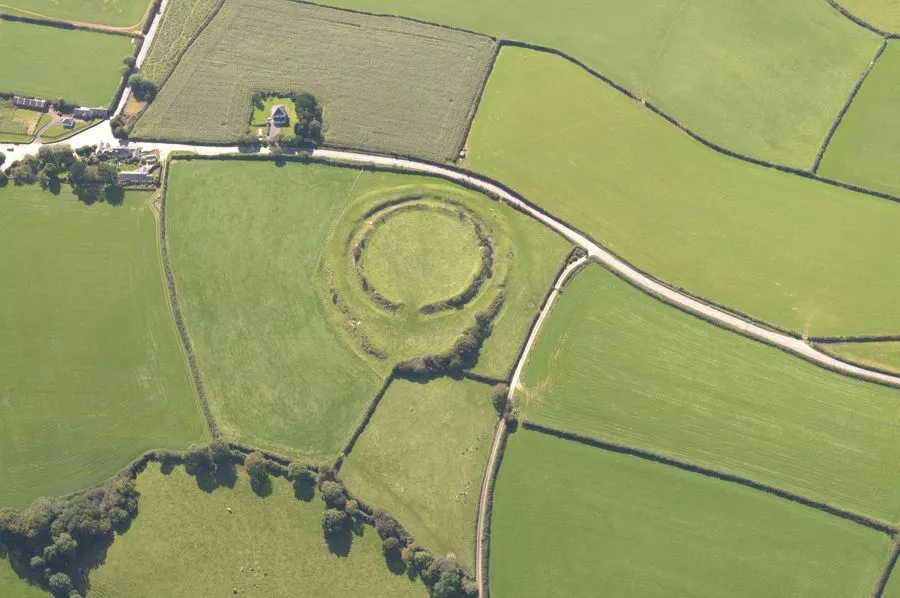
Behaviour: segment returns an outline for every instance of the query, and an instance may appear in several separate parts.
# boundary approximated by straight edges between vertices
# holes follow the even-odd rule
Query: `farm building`
[[[141,157],[141,149],[138,147],[131,147],[113,146],[103,143],[98,148],[97,153],[101,155],[110,155],[121,160],[139,160]]]
[[[285,126],[289,124],[289,116],[287,108],[283,105],[277,105],[272,108],[271,119],[272,123],[276,126]]]
[[[140,171],[129,171],[118,173],[118,179],[121,184],[150,184],[154,183],[154,176],[148,173]]]
[[[108,115],[108,111],[104,108],[99,108],[79,107],[74,109],[74,117],[83,120],[91,120],[96,118],[105,119]]]
[[[43,111],[47,109],[48,104],[47,100],[43,100],[35,98],[29,98],[17,96],[13,96],[12,102],[14,106],[21,108]]]
[[[70,117],[65,117],[61,122],[62,126],[69,129],[74,128],[75,124],[75,122],[74,118]]]

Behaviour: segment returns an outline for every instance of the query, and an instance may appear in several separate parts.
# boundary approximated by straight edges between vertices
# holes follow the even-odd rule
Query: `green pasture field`
[[[410,306],[421,307],[452,296],[464,288],[480,269],[482,259],[481,251],[471,225],[450,213],[439,211],[406,211],[393,216],[373,232],[363,255],[362,263],[370,281],[389,298],[395,298]]]
[[[49,120],[48,114],[31,110],[16,109],[9,100],[0,100],[0,142],[7,143],[30,143],[37,131]]]
[[[143,16],[148,12],[149,0],[4,0],[0,5],[0,12],[7,11],[28,16],[37,16],[125,28],[140,26]]]
[[[492,39],[391,18],[363,16],[306,4],[268,0],[230,0],[190,48],[134,130],[134,137],[223,142],[235,140],[247,130],[253,90],[280,90],[313,93],[324,105],[325,139],[332,144],[417,155],[437,159],[455,158],[476,96],[486,74],[494,47]]]
[[[866,342],[862,343],[841,343],[824,345],[824,349],[829,352],[867,366],[900,373],[900,342]]]
[[[85,205],[75,200],[66,188],[58,197],[35,186],[16,187],[11,184],[0,190],[0,236],[5,244],[0,262],[0,278],[7,281],[0,304],[0,455],[0,506],[21,507],[36,497],[63,495],[102,482],[147,450],[158,447],[181,449],[208,437],[168,307],[157,249],[157,225],[146,194],[127,193],[123,205]]]
[[[863,526],[754,490],[666,466],[523,430],[510,437],[497,482],[492,518],[490,580],[493,596],[588,596],[603,588],[603,595],[639,598],[678,596],[767,596],[774,597],[869,596],[888,557],[890,538]]]
[[[468,141],[468,167],[496,178],[659,279],[783,328],[818,336],[900,333],[900,315],[895,298],[900,296],[900,269],[895,266],[900,249],[900,204],[857,193],[729,158],[706,148],[660,118],[558,57],[520,49],[503,49],[495,67]],[[554,122],[547,121],[547,106],[553,106]]]
[[[60,124],[49,127],[41,134],[41,142],[55,142],[72,136],[93,125],[95,121],[87,121],[76,120],[74,128],[67,128]]]
[[[696,132],[731,150],[800,168],[809,168],[838,110],[878,46],[879,38],[848,20],[822,0],[797,0],[773,3],[766,0],[707,0],[688,2],[653,0],[631,3],[625,11],[620,0],[564,0],[550,3],[537,0],[428,0],[327,0],[326,4],[369,11],[409,16],[511,39],[534,43],[563,51],[673,115]],[[556,109],[555,100],[569,95],[565,87],[540,90],[555,101],[544,105],[550,112],[522,127],[539,129],[541,121],[556,130],[555,118],[567,112]],[[578,111],[571,118],[582,118]]]
[[[864,83],[829,145],[819,169],[821,175],[900,196],[900,175],[897,168],[896,156],[900,153],[900,128],[896,116],[900,107],[900,43],[892,41]]]
[[[385,376],[398,361],[448,350],[461,331],[473,325],[476,312],[486,310],[501,292],[506,299],[494,323],[493,332],[484,344],[475,372],[504,379],[512,367],[520,345],[566,253],[568,244],[553,232],[502,203],[438,179],[366,171],[359,178],[340,217],[329,234],[318,270],[319,292],[329,320],[364,361]],[[462,290],[470,279],[451,272],[461,258],[468,269],[473,267],[469,247],[453,247],[448,237],[457,229],[445,229],[441,211],[451,209],[454,201],[480,218],[493,244],[494,263],[492,276],[483,283],[479,293],[461,309],[451,309],[428,315],[420,313],[416,304],[406,305],[395,314],[379,307],[363,289],[352,260],[353,248],[360,231],[373,225],[365,214],[387,201],[424,195],[421,201],[423,227],[417,239],[414,230],[401,225],[408,263],[404,269],[400,259],[392,265],[383,254],[379,283],[375,288],[395,301],[411,298],[418,303],[448,290],[442,277],[452,275],[455,289]],[[379,229],[396,223],[395,216],[374,230],[375,241],[362,254],[362,265],[367,268],[370,251],[379,252]],[[383,354],[378,358],[365,350],[366,341]],[[432,246],[438,235],[445,235],[438,249]],[[471,229],[462,233],[467,244],[472,236]],[[463,256],[441,252],[466,250]],[[391,241],[386,241],[385,251],[391,250]],[[413,259],[411,247],[419,251]],[[391,291],[402,296],[391,298]]]
[[[840,4],[857,17],[864,20],[878,28],[888,32],[900,32],[900,5],[893,2],[887,2],[884,0],[840,0]]]
[[[887,585],[881,598],[900,598],[900,573],[895,567],[888,581]]]
[[[188,332],[192,340],[214,418],[226,438],[315,461],[334,458],[353,431],[380,383],[380,377],[363,365],[327,325],[314,285],[316,264],[324,239],[359,174],[355,170],[293,164],[278,167],[272,162],[196,161],[172,164],[167,191],[167,225],[171,263]]]
[[[341,469],[341,477],[354,494],[375,505],[382,506],[398,519],[420,544],[437,554],[454,553],[466,567],[473,567],[478,497],[498,415],[490,403],[491,387],[468,380],[456,381],[443,377],[424,385],[400,380],[392,382],[364,433]]]
[[[71,102],[94,106],[107,106],[111,101],[121,79],[122,59],[132,53],[131,37],[80,30],[69,30],[18,22],[0,21],[0,34],[4,47],[15,48],[20,60],[0,60],[0,91],[55,100],[62,97]],[[92,57],[85,63],[85,56]]]
[[[230,596],[236,588],[238,595],[343,597],[348,596],[399,597],[428,595],[422,583],[390,572],[381,551],[381,542],[373,527],[364,527],[361,535],[354,535],[347,557],[330,553],[323,537],[321,521],[324,504],[318,496],[306,502],[297,498],[290,483],[280,478],[272,478],[272,494],[263,498],[254,493],[245,472],[239,471],[234,487],[221,486],[207,494],[180,466],[165,476],[154,463],[138,479],[137,487],[141,493],[140,510],[130,529],[110,546],[105,564],[91,574],[91,595],[106,598],[125,596]]]
[[[48,594],[36,586],[30,585],[16,574],[11,567],[1,546],[0,548],[0,596],[18,598],[47,598]]]
[[[262,109],[253,109],[250,124],[251,127],[267,127],[271,112],[274,107],[279,104],[283,105],[287,108],[290,120],[290,126],[282,128],[286,134],[293,135],[293,125],[298,122],[294,102],[288,97],[271,97],[264,100]],[[265,131],[267,135],[269,131]]]
[[[175,68],[179,53],[184,50],[197,34],[204,21],[211,13],[220,0],[182,0],[168,4],[159,27],[153,44],[141,69],[142,73],[157,84],[161,84],[171,70]]]
[[[524,376],[523,413],[531,421],[658,452],[781,487],[797,493],[891,521],[900,518],[900,438],[895,431],[900,423],[900,391],[838,375],[772,348],[714,326],[649,297],[596,265],[578,274],[554,308],[527,363]]]

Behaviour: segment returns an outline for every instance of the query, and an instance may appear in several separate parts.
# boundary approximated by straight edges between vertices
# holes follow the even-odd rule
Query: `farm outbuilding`
[[[96,118],[105,119],[108,115],[108,110],[104,108],[79,107],[74,109],[74,117],[83,120],[91,120]]]
[[[36,98],[29,98],[17,96],[13,96],[12,102],[15,107],[35,110],[44,111],[48,108],[48,101]]]

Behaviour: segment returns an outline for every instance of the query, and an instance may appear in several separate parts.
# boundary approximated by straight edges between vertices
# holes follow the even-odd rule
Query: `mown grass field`
[[[900,293],[900,274],[895,257],[900,249],[900,204],[860,194],[735,160],[708,149],[652,113],[558,57],[524,50],[504,48],[492,74],[469,140],[467,166],[496,178],[659,279],[778,326],[813,335],[900,333],[900,315],[895,299]]]
[[[624,9],[617,0],[552,2],[503,0],[486,3],[473,0],[327,0],[327,4],[376,12],[405,15],[562,50],[665,110],[702,135],[735,151],[808,169],[845,97],[875,52],[880,39],[840,15],[823,0],[802,0],[774,3],[763,0],[706,0],[698,2],[644,1]],[[546,121],[553,127],[553,114],[566,114],[550,107],[550,114],[530,123],[527,128],[538,128],[534,123]],[[542,90],[545,97],[569,95],[566,87]]]
[[[602,587],[604,595],[637,597],[699,596],[770,596],[774,597],[869,596],[888,556],[889,537],[833,516],[767,494],[684,471],[525,430],[511,436],[497,483],[492,520],[490,578],[493,596],[589,596]]]
[[[16,187],[10,185],[0,191],[0,237],[5,245],[0,262],[0,277],[7,282],[0,303],[0,451],[0,506],[21,507],[36,497],[63,495],[103,481],[148,449],[160,447],[180,449],[207,436],[167,304],[157,249],[157,225],[145,194],[128,193],[122,206],[98,204],[88,207],[74,200],[67,190],[57,197],[34,186]]]
[[[322,535],[321,515],[325,507],[319,496],[308,502],[295,498],[293,487],[281,478],[273,479],[272,495],[262,498],[252,491],[247,476],[240,470],[234,488],[222,486],[209,493],[198,489],[196,481],[180,467],[163,476],[157,464],[152,464],[138,479],[138,489],[141,493],[140,511],[129,530],[111,545],[105,564],[91,574],[91,594],[104,598],[124,596],[231,596],[235,588],[239,595],[279,596],[297,595],[331,597],[361,596],[384,597],[427,596],[423,584],[390,572],[382,555],[380,539],[374,529],[367,526],[361,536],[355,536],[346,558],[330,553]]]
[[[528,390],[522,396],[525,419],[662,453],[787,489],[797,493],[891,521],[900,517],[900,436],[900,391],[840,376],[774,349],[711,325],[644,295],[597,265],[580,273],[554,307],[526,366],[524,382]]]
[[[900,373],[900,342],[866,342],[864,343],[848,343],[828,344],[824,346],[825,350],[861,364],[876,368]]]
[[[325,141],[334,144],[409,154],[438,159],[455,158],[472,106],[486,73],[493,48],[491,39],[390,18],[368,17],[305,4],[272,0],[234,0],[227,2],[190,49],[134,130],[134,137],[222,142],[234,140],[246,131],[250,114],[250,99],[254,90],[275,90],[313,93],[324,105]]]
[[[75,126],[71,128],[67,128],[60,124],[54,125],[47,128],[41,135],[41,141],[45,143],[59,141],[72,136],[80,132],[94,124],[94,121],[85,122],[76,119]]]
[[[398,519],[420,544],[437,554],[454,553],[461,562],[470,568],[474,567],[474,549],[478,497],[498,415],[490,403],[491,387],[468,380],[456,381],[442,377],[425,385],[399,380],[393,382],[379,405],[374,417],[341,470],[341,477],[352,492],[374,505],[382,506]]]
[[[386,375],[398,361],[447,350],[463,330],[471,326],[478,311],[486,310],[501,292],[506,299],[494,323],[492,335],[485,341],[475,372],[504,379],[512,366],[523,338],[568,249],[568,244],[553,232],[505,205],[480,194],[431,178],[385,173],[364,172],[358,179],[341,216],[329,235],[318,270],[319,291],[332,327],[342,333],[347,342],[370,366]],[[404,306],[402,311],[393,314],[377,306],[363,290],[352,262],[353,242],[359,228],[369,226],[366,212],[390,200],[419,195],[429,196],[425,220],[430,221],[430,229],[420,229],[418,238],[407,229],[406,241],[421,250],[405,264],[398,258],[393,264],[384,255],[388,290],[392,288],[399,294],[417,293],[427,285],[429,294],[411,298],[415,301],[431,298],[446,281],[442,279],[461,257],[455,254],[440,255],[433,246],[434,228],[442,224],[435,210],[448,209],[448,202],[458,202],[481,218],[493,242],[494,264],[492,277],[486,280],[478,294],[461,309],[452,309],[429,315],[420,314],[417,305]],[[383,352],[382,358],[375,358],[364,350],[363,337]],[[465,279],[452,281],[461,290],[469,281]],[[463,257],[467,268],[473,267],[468,251]],[[473,233],[469,230],[464,233],[467,244]],[[367,248],[362,257],[365,266],[369,252]],[[450,251],[449,246],[443,246],[441,251]],[[334,291],[341,299],[335,302]],[[377,239],[372,249],[378,250]]]
[[[149,0],[4,0],[0,6],[0,10],[31,16],[37,15],[46,17],[120,27],[130,27],[139,25],[148,8]]]
[[[327,325],[314,285],[317,258],[333,219],[337,216],[359,173],[353,170],[291,164],[278,168],[273,162],[197,161],[173,164],[167,194],[167,223],[171,261],[185,320],[193,343],[214,418],[227,438],[315,461],[336,457],[380,384],[380,377],[360,362]]]
[[[122,59],[132,53],[132,39],[121,35],[106,34],[80,30],[69,30],[0,20],[0,38],[6,48],[16,48],[17,55],[28,59],[0,61],[0,91],[55,100],[62,97],[71,102],[94,106],[107,106],[112,100],[121,78]],[[85,56],[92,58],[86,63]]]
[[[141,69],[142,73],[159,86],[171,70],[175,68],[178,56],[196,36],[204,22],[221,0],[182,0],[168,4],[154,42]]]
[[[363,254],[362,263],[371,282],[388,297],[397,299],[410,306],[419,307],[450,297],[464,288],[475,275],[481,265],[481,251],[471,225],[450,213],[438,211],[409,211],[393,216],[373,232]]]
[[[900,32],[900,7],[895,3],[882,0],[840,0],[840,4],[857,17],[863,19],[876,27],[888,32]]]
[[[0,142],[9,143],[29,143],[33,138],[35,133],[50,119],[46,113],[15,108],[9,100],[0,100]]]
[[[819,173],[825,176],[900,196],[900,175],[897,170],[896,157],[900,151],[900,129],[896,117],[900,104],[900,44],[896,40],[891,42],[863,85],[832,139],[821,164]]]

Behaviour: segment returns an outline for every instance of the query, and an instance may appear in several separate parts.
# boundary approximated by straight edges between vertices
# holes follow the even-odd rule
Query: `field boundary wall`
[[[835,0],[825,0],[831,6],[849,20],[861,27],[886,38],[891,34],[877,27],[852,13]]]
[[[836,117],[828,131],[821,147],[814,160],[810,170],[811,173],[816,174],[818,170],[833,137],[863,85],[866,80],[887,48],[888,43],[888,39],[884,38],[878,48],[874,57],[866,67],[855,84],[852,88],[847,98],[841,107]]]
[[[855,336],[829,336],[817,337],[813,336],[808,338],[809,342],[820,344],[856,343],[892,342],[900,342],[900,335],[892,335]]]
[[[866,515],[838,507],[828,503],[803,496],[779,487],[726,472],[710,468],[652,451],[637,448],[622,444],[558,429],[525,420],[522,424],[524,429],[625,455],[632,456],[725,482],[733,483],[778,497],[846,520],[886,534],[892,537],[898,532],[898,528],[894,525]]]
[[[872,594],[873,598],[882,598],[888,583],[893,573],[897,561],[900,556],[900,544],[896,543],[898,539],[894,538],[892,549],[887,562],[877,582],[874,590]]]
[[[488,64],[478,90],[466,118],[466,123],[461,136],[459,145],[458,144],[453,162],[458,162],[461,158],[463,154],[482,100],[501,49],[501,44],[494,38],[490,38],[494,40],[494,44]]]
[[[852,365],[869,370],[891,376],[899,375],[897,371],[892,371],[885,368],[881,368],[859,362],[837,353],[828,348],[828,344],[821,344],[813,342],[812,345],[815,349],[828,356],[845,362]]]
[[[167,203],[168,181],[170,161],[167,161],[163,175],[159,209],[159,251],[162,263],[169,303],[184,353],[188,363],[198,401],[204,418],[211,434],[214,439],[219,437],[218,429],[209,406],[205,388],[195,354],[183,316],[179,301],[173,272],[171,268],[168,248],[167,225]]]
[[[109,27],[46,17],[29,16],[5,12],[0,11],[0,20],[24,23],[37,26],[50,27],[68,30],[78,30],[111,35],[115,35],[132,38],[137,38],[141,36],[141,33],[133,29],[125,29]]]

